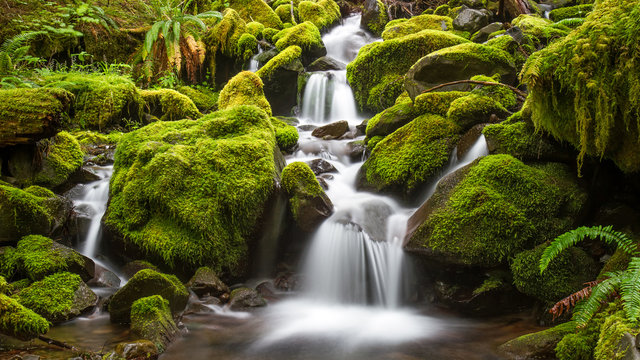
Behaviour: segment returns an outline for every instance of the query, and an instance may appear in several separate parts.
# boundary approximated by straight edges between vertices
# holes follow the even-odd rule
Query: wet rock
[[[307,163],[315,175],[317,176],[321,174],[328,173],[337,173],[338,171],[331,163],[323,159],[315,159],[313,160],[307,162]]]
[[[318,126],[307,124],[302,125],[298,126],[298,129],[301,131],[312,131],[319,127],[316,127]]]
[[[169,343],[175,339],[179,331],[173,319],[169,306],[169,302],[157,294],[152,296],[138,299],[133,303],[131,311],[131,330],[133,334],[143,339],[152,341],[156,346],[160,352],[164,351]]]
[[[299,275],[296,274],[290,271],[286,271],[288,272],[280,273],[274,280],[274,285],[278,290],[285,291],[293,291],[298,289],[301,283]]]
[[[200,267],[186,285],[190,289],[197,295],[201,297],[207,294],[216,297],[229,292],[229,288],[219,279],[213,270],[207,267]]]
[[[478,43],[482,43],[488,40],[489,36],[489,35],[502,29],[503,28],[503,24],[499,22],[495,22],[490,24],[483,27],[479,30],[472,36],[471,40]]]
[[[256,287],[256,291],[264,298],[269,300],[270,301],[279,299],[281,297],[277,294],[277,290],[278,291],[272,281],[265,281],[261,283]]]
[[[244,308],[258,307],[262,307],[267,305],[266,300],[259,294],[257,290],[248,288],[239,288],[232,291],[230,295],[230,306],[232,310],[236,310]]]
[[[333,204],[323,190],[311,168],[306,163],[300,162],[294,162],[286,166],[282,173],[282,184],[289,198],[291,212],[296,223],[303,231],[313,231],[322,221],[330,216],[333,211]]]
[[[341,70],[345,70],[347,65],[341,62],[328,56],[324,56],[319,58],[312,63],[307,67],[307,71],[311,72],[318,71]]]
[[[363,141],[352,141],[347,144],[347,148],[348,154],[349,157],[352,162],[358,162],[363,160],[365,151],[366,151],[366,146],[365,146]]]
[[[475,9],[466,8],[459,12],[457,17],[453,21],[453,25],[456,30],[467,31],[473,33],[477,31],[485,26],[489,23],[490,16],[483,12]]]
[[[380,35],[384,29],[385,25],[388,21],[388,16],[385,8],[378,6],[383,3],[376,0],[365,0],[360,24],[361,28],[366,29],[377,35]]]
[[[304,70],[302,63],[299,58],[273,69],[268,76],[261,76],[264,83],[263,89],[265,96],[270,103],[273,114],[291,114],[292,108],[296,105],[298,90],[298,78]],[[271,65],[268,63],[260,70],[258,70],[257,75],[263,69]]]
[[[322,126],[312,131],[312,136],[320,138],[327,140],[336,139],[340,137],[345,134],[349,130],[349,126],[347,120],[343,120],[326,125]]]
[[[119,288],[121,281],[117,275],[111,271],[97,264],[95,266],[95,276],[90,280],[86,283],[90,286],[98,287],[115,288]]]
[[[156,271],[160,270],[154,265],[146,261],[142,260],[135,260],[126,264],[122,270],[124,275],[128,278],[132,277],[139,271],[145,269],[150,269]]]
[[[326,180],[327,179],[322,178],[318,178],[318,181],[323,190],[327,191],[329,188],[328,184]]]
[[[575,332],[575,323],[569,322],[536,333],[524,335],[510,341],[498,347],[498,353],[506,358],[511,360],[528,359],[555,359],[555,347],[565,335]]]
[[[187,303],[189,297],[189,293],[182,283],[175,276],[160,273],[150,269],[143,269],[138,272],[119,290],[114,294],[110,301],[109,306],[110,320],[115,323],[129,323],[132,304],[138,299],[153,295],[159,295],[168,300],[173,314],[176,314],[184,309]]]
[[[368,119],[364,119],[361,124],[355,126],[356,130],[355,136],[361,136],[365,135],[366,131],[366,128],[368,123]]]
[[[482,131],[486,124],[478,124],[466,132],[460,139],[456,148],[457,150],[457,158],[459,159],[463,157],[470,149],[475,143],[478,139],[478,137],[482,135]]]
[[[148,340],[139,340],[135,341],[118,343],[115,350],[104,357],[105,360],[120,360],[124,359],[129,360],[153,360],[158,358],[159,352],[155,344]]]

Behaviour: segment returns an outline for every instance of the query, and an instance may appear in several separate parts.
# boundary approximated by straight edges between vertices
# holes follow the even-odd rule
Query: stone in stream
[[[207,294],[211,296],[217,297],[229,292],[229,287],[219,279],[213,270],[207,267],[200,267],[186,285],[190,289],[197,295],[201,297]]]
[[[548,329],[530,334],[524,335],[503,344],[498,347],[498,353],[502,356],[509,360],[528,359],[556,359],[555,348],[564,336],[576,332],[575,322],[568,322]]]
[[[272,110],[274,114],[286,114],[291,113],[291,109],[296,105],[298,90],[298,79],[304,68],[300,59],[301,55],[301,48],[296,45],[292,45],[282,51],[270,60],[255,73],[262,79],[264,86],[264,93],[271,106]]]
[[[179,332],[179,330],[174,321],[169,306],[169,302],[158,295],[152,295],[152,296],[141,298],[134,302],[131,309],[131,330],[133,334],[140,338],[152,341],[156,346],[160,352],[164,351],[169,343],[175,339]]]
[[[95,277],[86,283],[90,286],[112,288],[119,288],[121,281],[117,275],[111,271],[97,264],[95,266]]]
[[[453,21],[453,27],[457,30],[463,31],[467,31],[473,33],[477,31],[485,26],[489,23],[490,17],[487,13],[482,11],[468,8],[463,8],[458,14],[458,15]]]
[[[328,173],[337,173],[338,171],[331,163],[323,159],[315,159],[313,160],[307,162],[307,163],[315,175],[317,176],[321,174]]]
[[[309,65],[306,70],[310,72],[318,71],[341,70],[345,70],[347,65],[341,62],[328,56],[324,56],[319,58]]]
[[[494,33],[502,29],[503,29],[503,24],[499,22],[495,22],[481,28],[477,32],[473,34],[471,40],[478,43],[482,43],[488,40],[490,34]]]
[[[152,341],[146,340],[135,340],[137,341],[122,342],[117,344],[115,350],[107,354],[102,358],[105,360],[120,360],[124,359],[128,360],[157,359],[159,352],[157,347]]]
[[[135,274],[141,270],[146,269],[150,269],[156,271],[160,271],[156,266],[146,261],[142,260],[134,260],[126,264],[122,270],[123,274],[128,278],[132,278]]]
[[[266,300],[259,294],[257,290],[249,288],[244,287],[233,290],[230,295],[230,308],[233,310],[237,310],[245,308],[258,307],[262,307],[267,305]]]
[[[312,136],[320,138],[327,140],[335,139],[339,138],[349,131],[349,123],[345,120],[340,121],[336,122],[316,128],[312,132]]]
[[[290,207],[291,212],[296,223],[302,230],[311,232],[325,219],[329,217],[333,211],[333,204],[323,190],[312,170],[306,163],[300,162],[293,162],[286,166],[282,173],[282,184],[289,197]]]

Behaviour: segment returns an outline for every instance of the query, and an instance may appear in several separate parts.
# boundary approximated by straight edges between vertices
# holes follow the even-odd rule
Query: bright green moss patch
[[[258,42],[255,36],[249,33],[243,33],[239,39],[237,44],[238,48],[237,53],[243,61],[247,61],[251,59],[251,58],[258,50]]]
[[[298,6],[299,15],[300,21],[304,22],[308,21],[314,24],[319,29],[325,28],[339,20],[341,15],[339,7],[334,0],[317,0],[313,1],[301,1]]]
[[[436,50],[469,41],[450,33],[436,30],[424,30],[415,34],[380,42],[372,43],[361,48],[356,59],[347,65],[347,75],[348,79],[360,108],[379,112],[392,105],[395,99],[404,91],[403,84],[403,76],[415,62],[424,56]]]
[[[443,116],[446,116],[451,104],[457,99],[469,94],[468,92],[456,91],[448,91],[446,92],[430,92],[419,95],[415,98],[414,105],[415,108],[418,113],[431,113]]]
[[[36,175],[33,181],[38,184],[44,185],[50,187],[55,187],[66,182],[71,174],[78,170],[82,166],[84,154],[77,140],[72,135],[65,131],[59,133],[51,139],[47,141],[41,169]]]
[[[219,93],[213,91],[207,88],[202,87],[197,87],[197,88],[185,86],[181,86],[176,89],[180,93],[190,98],[200,112],[207,113],[217,110],[218,99]]]
[[[10,285],[9,285],[4,277],[0,275],[0,294],[8,294],[10,290]]]
[[[584,4],[582,5],[558,8],[553,10],[549,13],[549,17],[552,21],[557,22],[565,19],[572,18],[583,18],[587,16],[593,9],[593,4]]]
[[[313,172],[307,164],[303,162],[292,162],[283,169],[282,176],[282,183],[285,190],[290,194],[298,194],[306,196],[316,196],[324,192],[323,191]]]
[[[587,197],[574,181],[573,177],[563,165],[551,163],[543,166],[531,167],[508,155],[492,155],[477,160],[469,166],[460,170],[448,180],[456,183],[439,186],[429,202],[434,207],[410,237],[408,247],[417,251],[426,247],[458,264],[492,266],[500,264],[521,251],[551,239],[573,227],[575,219]]]
[[[312,170],[306,163],[300,162],[294,162],[287,165],[282,172],[282,186],[289,196],[290,209],[294,219],[299,226],[306,230],[313,229],[323,218],[331,214],[332,204],[324,192]],[[327,212],[321,216],[317,216],[321,212]]]
[[[97,130],[101,130],[123,125],[122,120],[127,119],[139,120],[142,111],[143,101],[138,90],[132,80],[124,76],[69,72],[70,73],[57,73],[45,77],[39,80],[40,84],[47,87],[61,88],[69,91],[75,95],[74,109],[75,113],[72,126]]]
[[[22,238],[18,243],[16,251],[13,256],[18,263],[22,273],[34,281],[40,280],[49,275],[63,271],[78,272],[85,276],[85,280],[89,280],[90,278],[86,271],[82,272],[85,266],[85,259],[77,252],[69,248],[59,245],[52,240],[46,237],[38,235],[30,235]]]
[[[595,360],[619,360],[626,359],[627,352],[631,350],[631,349],[620,348],[620,341],[627,332],[634,337],[640,332],[636,324],[629,323],[623,311],[618,311],[605,318],[600,327],[600,331],[596,346],[595,346],[593,355]]]
[[[237,11],[244,21],[247,22],[255,21],[261,23],[266,27],[277,28],[282,28],[282,22],[280,19],[264,0],[230,0],[230,7]]]
[[[536,133],[534,127],[530,122],[520,121],[516,121],[512,123],[491,124],[484,127],[483,132],[487,140],[488,146],[491,153],[502,154],[509,154],[523,161],[547,159],[553,154],[558,151],[557,147],[544,138],[541,133]]]
[[[380,191],[408,194],[412,193],[437,173],[448,162],[450,153],[457,141],[460,128],[452,122],[437,115],[427,114],[418,117],[386,137],[376,145],[370,156],[363,165],[359,174],[362,186]]]
[[[262,23],[254,21],[253,21],[246,24],[246,28],[247,32],[255,37],[255,38],[260,39],[262,38],[262,33],[265,28],[265,27]]]
[[[233,57],[238,55],[238,43],[241,36],[247,32],[246,23],[234,9],[229,8],[224,11],[224,17],[214,26],[208,30],[203,39],[206,45],[207,53],[212,54],[219,52],[228,57]],[[215,73],[215,58],[209,65],[211,73]]]
[[[198,110],[196,106],[188,96],[184,95],[177,91],[170,89],[160,89],[156,90],[142,90],[140,93],[145,103],[145,109],[154,116],[158,116],[161,121],[171,121],[189,118],[194,119],[202,115]]]
[[[263,35],[264,39],[270,42],[273,42],[273,36],[274,36],[280,32],[280,30],[271,28],[265,28],[264,32],[263,30]]]
[[[164,299],[159,295],[152,295],[152,296],[141,298],[137,300],[132,304],[131,313],[131,331],[140,338],[152,341],[156,346],[160,352],[164,351],[165,347],[170,340],[174,337],[178,330],[176,325],[173,320],[169,306],[169,301]]]
[[[517,98],[515,93],[509,88],[505,86],[478,85],[471,91],[472,93],[489,97],[500,103],[504,108],[509,109],[515,107],[517,103]],[[483,75],[478,75],[471,78],[471,80],[488,82],[495,83],[499,83],[499,79]]]
[[[636,55],[640,49],[640,9],[634,0],[617,1],[609,0],[598,2],[582,26],[571,32],[568,36],[531,56],[523,69],[522,78],[530,90],[529,100],[533,121],[537,128],[547,131],[557,138],[570,143],[579,150],[578,162],[580,166],[585,156],[607,157],[614,161],[619,168],[626,172],[640,171],[640,154],[637,150],[640,146],[640,99],[640,82],[636,74],[640,72],[640,65]]]
[[[514,278],[514,284],[520,292],[546,302],[555,302],[583,288],[585,283],[594,279],[597,273],[597,266],[594,260],[581,249],[573,247],[563,252],[551,262],[549,267],[544,273],[540,274],[539,264],[542,254],[547,246],[542,245],[531,250],[523,251],[517,255],[511,264],[511,268]]]
[[[231,109],[212,113],[194,121],[158,122],[123,136],[115,156],[114,172],[111,182],[111,202],[104,222],[124,236],[125,241],[136,244],[155,260],[163,262],[171,268],[177,267],[194,270],[201,266],[209,266],[218,272],[223,270],[238,273],[243,272],[247,251],[247,242],[273,189],[276,172],[274,160],[275,134],[270,120],[265,112],[254,106],[236,105],[231,107],[230,101],[239,102],[240,91],[234,91],[236,98],[229,96],[226,86],[220,95],[221,107]],[[249,77],[249,82],[260,81],[252,72],[244,72],[237,76]],[[255,97],[247,97],[248,101],[255,101]]]
[[[414,109],[414,105],[408,97],[403,101],[397,101],[396,104],[375,115],[375,116],[368,120],[366,128],[366,134],[368,139],[377,136],[386,136],[413,120],[419,113]]]
[[[452,101],[449,109],[447,113],[447,118],[460,126],[463,130],[467,130],[477,124],[489,122],[490,118],[492,114],[503,115],[507,113],[507,110],[498,102],[492,98],[487,96],[474,94],[473,93]]]
[[[253,105],[258,107],[269,115],[271,115],[271,106],[264,95],[263,88],[263,81],[255,74],[248,71],[243,71],[232,78],[223,89],[220,93],[218,106],[220,110],[229,109],[239,105]]]
[[[53,229],[56,224],[56,219],[61,201],[50,192],[38,192],[36,196],[31,192],[29,192],[7,185],[0,184],[0,240],[7,242],[19,240],[22,236],[29,234],[49,234]]]
[[[368,19],[363,19],[364,25],[369,31],[378,36],[384,31],[386,24],[390,21],[386,5],[380,0],[376,0],[377,6],[378,7],[377,16],[370,15]]]
[[[272,37],[272,41],[276,46],[278,50],[282,51],[290,46],[295,45],[299,46],[301,49],[306,50],[320,47],[324,48],[320,33],[317,27],[311,22],[305,22],[283,30],[279,32]]]
[[[15,253],[17,252],[14,247],[5,246],[0,248],[0,276],[8,279],[12,279],[14,275],[17,271],[19,267],[19,263]]]
[[[276,142],[281,150],[289,150],[295,146],[298,142],[299,136],[297,129],[293,126],[289,125],[282,121],[272,116],[270,119],[275,131]]]
[[[556,26],[554,28],[552,21],[535,15],[527,15],[523,14],[512,20],[512,25],[521,28],[525,34],[533,36],[543,41],[548,42],[554,39],[568,35],[568,29],[563,29]]]
[[[3,294],[0,294],[0,333],[26,341],[48,332],[49,328],[49,322],[42,317],[31,310],[26,308],[13,299]]]
[[[397,38],[419,32],[426,29],[439,30],[444,31],[453,30],[452,19],[446,16],[432,15],[420,15],[411,18],[405,21],[397,22],[394,20],[390,22],[385,26],[385,29],[382,33],[382,39],[387,40]]]
[[[293,45],[288,47],[279,53],[271,59],[263,66],[257,71],[256,70],[256,75],[263,79],[270,80],[272,76],[276,71],[284,66],[288,65],[299,59],[301,55],[302,51],[300,47],[296,45]]]

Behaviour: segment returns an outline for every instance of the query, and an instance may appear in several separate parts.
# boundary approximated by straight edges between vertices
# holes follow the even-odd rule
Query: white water
[[[258,53],[251,58],[249,62],[248,71],[255,72],[259,69],[259,63],[257,59],[258,56],[263,52],[262,47],[258,46]]]

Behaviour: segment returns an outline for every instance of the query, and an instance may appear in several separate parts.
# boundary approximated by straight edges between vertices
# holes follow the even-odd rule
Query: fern
[[[622,273],[620,281],[620,292],[623,302],[623,306],[628,319],[634,322],[640,317],[640,257],[633,257],[630,262],[626,270]]]
[[[598,284],[592,289],[591,294],[587,300],[578,304],[574,310],[573,320],[575,320],[578,327],[584,327],[598,311],[603,303],[607,302],[608,299],[615,294],[620,285],[623,272],[615,272],[606,274],[611,277],[609,277]]]
[[[601,227],[603,226],[596,226],[592,227],[581,227],[565,233],[557,237],[545,250],[541,258],[539,266],[541,274],[545,271],[551,261],[558,256],[559,253],[568,248],[577,244],[586,238],[590,238],[594,239],[598,238],[610,245],[615,245],[624,252],[632,256],[636,256],[640,255],[634,242],[624,234],[613,230],[611,226]]]

